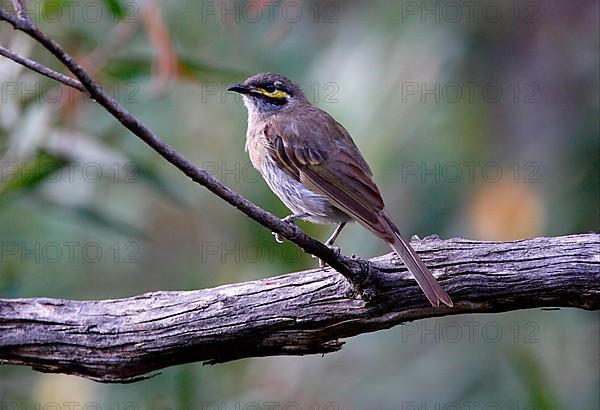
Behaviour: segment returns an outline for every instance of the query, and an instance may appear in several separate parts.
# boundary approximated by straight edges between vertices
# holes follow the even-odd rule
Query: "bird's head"
[[[245,104],[251,114],[268,115],[275,114],[285,108],[300,104],[308,103],[300,87],[284,76],[276,73],[260,73],[252,76],[242,83],[232,85],[226,90],[238,93],[243,96]]]

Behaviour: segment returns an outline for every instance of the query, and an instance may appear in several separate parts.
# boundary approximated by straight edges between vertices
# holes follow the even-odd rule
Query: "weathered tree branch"
[[[333,352],[340,349],[343,343],[339,339],[394,326],[403,322],[437,316],[487,312],[498,312],[537,307],[572,307],[589,310],[600,309],[600,234],[579,235],[508,242],[480,242],[463,239],[444,240],[427,238],[414,244],[426,262],[434,271],[455,302],[455,308],[432,308],[400,261],[391,254],[372,260],[379,269],[373,278],[377,291],[375,298],[367,302],[354,296],[348,283],[332,269],[299,272],[273,278],[196,291],[178,292],[156,292],[125,299],[97,301],[74,301],[42,298],[22,299],[0,299],[0,363],[27,365],[44,372],[58,372],[77,375],[103,382],[131,382],[139,379],[143,374],[172,365],[196,361],[215,363],[250,357],[277,355],[298,355]]]
[[[137,118],[129,112],[103,89],[82,66],[77,63],[58,43],[41,31],[27,15],[23,0],[12,0],[17,16],[0,7],[0,21],[6,21],[16,30],[24,32],[53,54],[76,77],[92,99],[96,101],[124,126],[192,180],[206,188],[260,224],[294,243],[306,252],[316,256],[338,271],[354,284],[357,289],[369,288],[368,278],[371,267],[363,260],[345,257],[327,246],[303,233],[296,225],[287,223],[230,189],[203,169],[197,166],[172,147],[163,141]],[[42,68],[39,64],[12,53],[4,53],[3,55],[33,70],[32,63],[38,64],[34,70],[76,88],[75,84],[63,78],[57,78],[57,73],[46,67]]]

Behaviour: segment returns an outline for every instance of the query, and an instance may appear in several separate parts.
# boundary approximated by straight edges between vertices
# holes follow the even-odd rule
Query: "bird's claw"
[[[296,215],[289,215],[283,218],[282,217],[282,221],[286,223],[293,223],[297,217]]]
[[[285,243],[284,242],[279,234],[275,232],[271,232],[271,233],[274,237],[275,241],[279,244]]]
[[[282,221],[289,224],[294,226],[296,230],[300,229],[295,224],[295,220],[302,216],[294,214],[293,214],[282,218]],[[271,233],[274,237],[276,242],[279,244],[285,243],[281,237],[280,234],[279,234],[275,232],[271,232]]]

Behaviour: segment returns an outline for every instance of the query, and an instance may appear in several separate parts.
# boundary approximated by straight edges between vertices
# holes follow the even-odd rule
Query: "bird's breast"
[[[275,151],[269,147],[269,143],[261,127],[249,126],[246,143],[246,148],[252,164],[259,172],[269,187],[294,214],[308,213],[309,217],[303,219],[316,223],[337,223],[351,220],[347,215],[331,204],[327,197],[308,188],[298,180],[282,169],[273,156]]]

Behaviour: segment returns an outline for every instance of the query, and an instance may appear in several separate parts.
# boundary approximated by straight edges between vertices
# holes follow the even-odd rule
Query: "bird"
[[[292,212],[284,221],[290,223],[300,220],[321,224],[338,224],[333,233],[324,244],[331,247],[347,223],[356,221],[388,244],[402,260],[419,285],[432,306],[437,307],[442,303],[452,308],[452,300],[398,229],[387,210],[370,168],[347,130],[328,113],[315,106],[307,99],[299,86],[288,78],[278,73],[259,73],[247,78],[244,82],[228,86],[227,91],[241,94],[248,116],[245,149],[248,153],[252,164],[262,176],[268,186]]]

